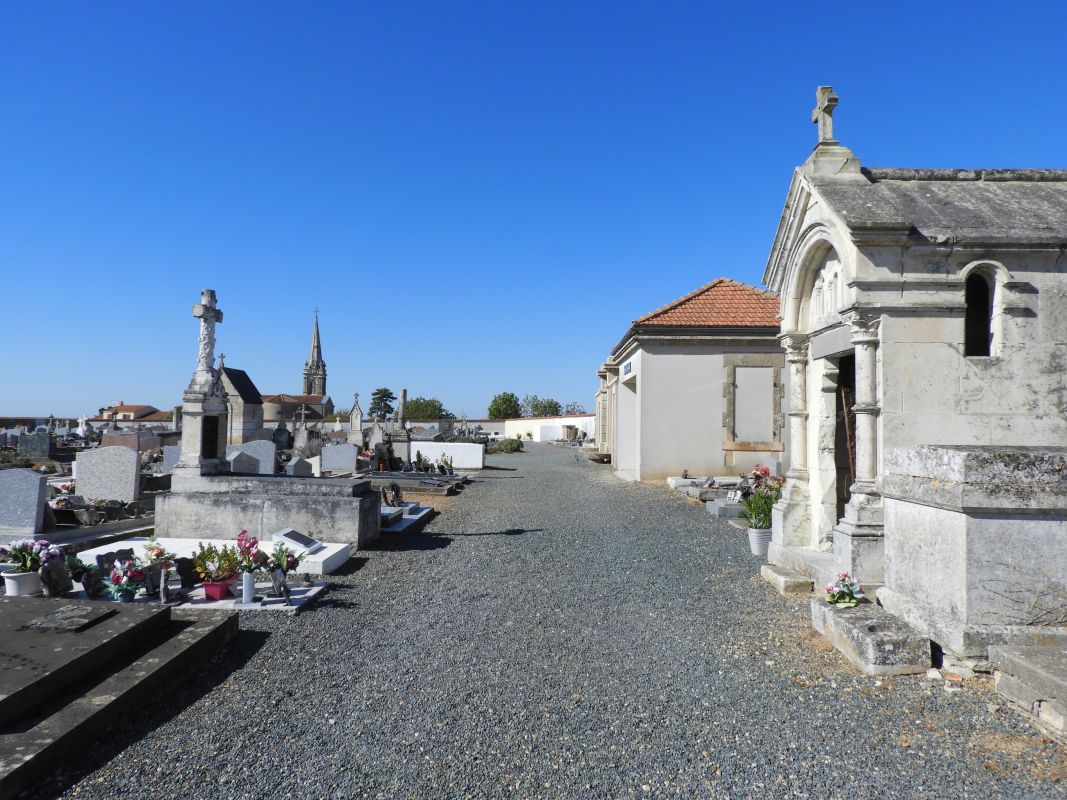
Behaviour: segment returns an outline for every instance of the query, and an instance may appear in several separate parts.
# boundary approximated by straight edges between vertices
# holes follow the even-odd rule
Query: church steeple
[[[316,310],[313,329],[313,334],[309,356],[304,369],[303,394],[308,395],[326,395],[326,366],[322,356],[317,310]]]

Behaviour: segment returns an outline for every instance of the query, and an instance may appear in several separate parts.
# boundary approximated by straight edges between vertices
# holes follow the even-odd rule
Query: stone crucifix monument
[[[174,471],[175,479],[182,475],[193,476],[215,474],[228,471],[228,463],[225,458],[227,413],[225,393],[220,380],[218,370],[214,367],[215,325],[222,322],[223,313],[217,306],[215,290],[205,288],[201,293],[201,302],[193,306],[192,314],[199,322],[198,357],[197,366],[183,395],[181,454]]]
[[[862,178],[860,161],[848,148],[841,145],[834,135],[832,114],[839,101],[838,95],[834,93],[831,86],[818,86],[816,94],[816,106],[811,113],[811,121],[818,126],[818,140],[813,152],[802,168],[806,173],[823,176],[848,177],[858,180]]]

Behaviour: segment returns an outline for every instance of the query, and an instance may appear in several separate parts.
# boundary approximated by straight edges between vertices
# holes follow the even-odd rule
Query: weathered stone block
[[[769,583],[782,595],[791,595],[796,594],[807,595],[813,591],[813,581],[808,577],[796,572],[771,564],[763,564],[760,573],[762,578]]]
[[[990,648],[990,658],[997,667],[994,674],[996,690],[1043,730],[1064,742],[1067,742],[1067,649],[1060,647],[1017,647],[997,646]]]
[[[916,633],[904,623],[874,603],[862,603],[852,608],[841,608],[828,603],[820,596],[811,599],[811,617],[813,626],[854,664],[868,675],[910,674],[924,672],[930,667],[930,645],[926,638]]]

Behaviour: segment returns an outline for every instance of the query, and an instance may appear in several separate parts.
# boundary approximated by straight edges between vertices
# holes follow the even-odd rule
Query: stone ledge
[[[1014,707],[1026,716],[1040,729],[1067,745],[1067,650],[1057,647],[1018,647],[996,646],[990,648],[990,659],[996,666],[994,674],[996,691]]]
[[[775,588],[781,595],[791,595],[795,594],[808,595],[813,591],[813,580],[799,573],[770,564],[762,564],[760,572],[761,577]]]
[[[811,599],[811,615],[813,627],[866,674],[876,676],[909,674],[925,672],[931,664],[929,641],[917,634],[909,627],[876,604],[864,603],[852,608],[839,608],[828,603],[820,596]]]

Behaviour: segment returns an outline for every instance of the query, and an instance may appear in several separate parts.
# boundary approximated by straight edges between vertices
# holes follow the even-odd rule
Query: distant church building
[[[320,420],[334,414],[334,404],[326,392],[326,366],[323,359],[317,312],[316,312],[310,351],[303,372],[303,395],[278,394],[262,396],[265,422],[276,422],[283,418],[290,421],[304,408],[309,421]]]
[[[318,317],[316,312],[313,329],[313,335],[309,357],[305,365],[303,375],[303,394],[308,395],[326,395],[326,366],[322,356]]]

